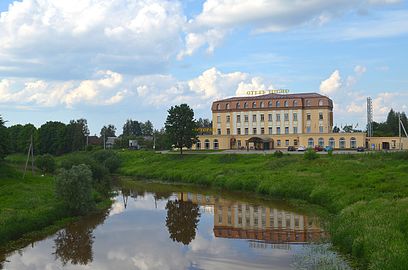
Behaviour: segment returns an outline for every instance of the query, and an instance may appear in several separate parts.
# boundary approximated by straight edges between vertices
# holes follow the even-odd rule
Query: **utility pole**
[[[106,137],[105,133],[106,135],[106,130],[104,130],[103,138],[104,144],[104,150],[106,150],[106,138],[104,137]]]
[[[33,136],[31,135],[29,148],[28,151],[27,158],[25,166],[24,174],[23,175],[23,179],[24,179],[27,171],[28,163],[31,155],[31,169],[33,176],[34,174],[34,152],[33,147],[34,149],[33,142]]]
[[[398,117],[399,131],[399,147],[401,151],[402,149],[402,144],[401,146],[402,141],[401,130],[402,121],[401,123],[401,113],[398,114],[399,119]]]

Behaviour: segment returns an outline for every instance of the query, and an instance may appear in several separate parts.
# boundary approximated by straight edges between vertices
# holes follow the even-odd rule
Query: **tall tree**
[[[8,146],[9,137],[7,129],[5,126],[5,122],[1,116],[0,114],[0,159],[2,159],[9,153]]]
[[[86,144],[86,138],[89,134],[89,131],[86,119],[80,119],[76,120],[71,120],[69,124],[67,126],[67,133],[66,142],[67,152],[77,151],[83,149],[85,149],[84,148]]]
[[[103,138],[105,135],[105,140],[108,137],[116,137],[115,132],[116,134],[116,127],[114,125],[110,124],[107,126],[103,126],[103,127],[100,132],[100,134]]]
[[[63,123],[55,121],[49,121],[44,124],[39,128],[38,133],[39,149],[40,153],[44,154],[46,153],[54,155],[60,155],[66,152],[66,140],[67,142],[66,135],[66,125]]]
[[[128,119],[124,125],[123,128],[122,136],[124,137],[128,137],[141,136],[142,134],[141,123],[140,123],[137,121],[130,119]]]
[[[153,134],[153,123],[152,125],[151,121],[147,120],[146,122],[141,124],[142,135],[145,136],[152,136]]]
[[[194,111],[186,104],[182,104],[179,106],[173,106],[168,110],[168,114],[167,119],[165,123],[165,128],[168,135],[172,144],[176,147],[180,149],[181,156],[183,152],[183,147],[191,148],[193,144],[197,139],[197,131],[196,129],[197,125],[194,119]]]

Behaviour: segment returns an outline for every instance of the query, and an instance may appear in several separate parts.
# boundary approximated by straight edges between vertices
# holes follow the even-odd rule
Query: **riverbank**
[[[221,154],[217,155],[188,155],[184,156],[156,154],[142,151],[125,151],[120,153],[123,162],[119,172],[124,175],[170,182],[190,183],[222,189],[254,192],[274,198],[299,199],[322,206],[334,216],[330,228],[333,244],[346,254],[351,254],[361,269],[407,269],[408,261],[408,185],[408,152],[349,155],[322,156],[315,160],[304,160],[302,155],[285,155],[279,158],[273,156]]]

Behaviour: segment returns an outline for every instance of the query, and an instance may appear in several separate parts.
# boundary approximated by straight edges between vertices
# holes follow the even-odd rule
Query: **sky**
[[[9,125],[31,123],[39,127],[47,121],[63,121],[82,118],[87,119],[91,134],[98,134],[103,125],[114,124],[120,135],[126,119],[142,121],[151,120],[157,129],[163,127],[170,106],[187,103],[194,109],[196,118],[211,118],[211,102],[222,98],[245,95],[248,90],[289,89],[291,93],[314,92],[329,96],[334,101],[334,125],[342,126],[350,123],[364,129],[366,122],[366,97],[372,97],[375,121],[384,121],[390,109],[408,112],[408,2],[401,0],[324,0],[302,1],[272,0],[142,0],[72,0],[68,1],[50,0],[0,0],[0,114]]]

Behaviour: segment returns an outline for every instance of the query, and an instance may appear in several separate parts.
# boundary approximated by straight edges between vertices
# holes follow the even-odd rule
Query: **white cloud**
[[[242,96],[247,94],[247,91],[258,90],[270,90],[274,89],[273,85],[268,85],[270,86],[265,85],[262,78],[260,77],[253,77],[250,82],[240,82],[237,89],[236,94],[238,96]]]
[[[320,92],[323,94],[328,95],[333,94],[342,88],[342,83],[340,74],[339,70],[335,70],[330,76],[329,78],[321,82],[320,87]]]
[[[365,73],[367,70],[367,68],[366,67],[361,65],[356,65],[358,66],[355,66],[354,70],[357,75],[361,75]]]

